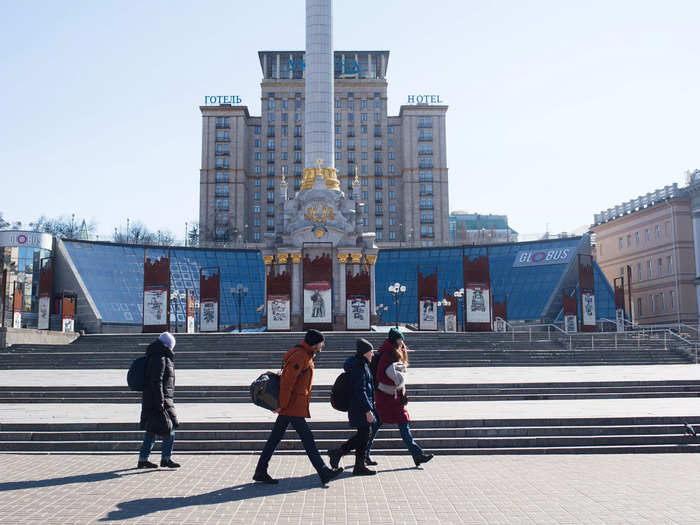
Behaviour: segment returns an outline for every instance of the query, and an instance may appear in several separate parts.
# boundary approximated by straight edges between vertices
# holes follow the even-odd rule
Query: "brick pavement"
[[[181,455],[183,467],[179,470],[134,470],[135,455],[0,455],[0,523],[96,523],[112,521],[134,523],[227,523],[256,524],[453,523],[622,523],[645,524],[670,523],[700,523],[700,455],[629,455],[437,457],[422,469],[414,469],[409,456],[378,456],[380,474],[372,478],[355,478],[347,473],[323,489],[305,456],[274,456],[270,468],[271,475],[282,478],[278,486],[253,485],[250,480],[256,456]]]

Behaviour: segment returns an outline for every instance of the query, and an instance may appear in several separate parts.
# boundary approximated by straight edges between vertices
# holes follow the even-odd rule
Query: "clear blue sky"
[[[447,121],[450,210],[508,214],[512,226],[522,233],[570,231],[591,222],[595,212],[672,182],[682,182],[684,170],[700,167],[700,37],[700,1],[483,1],[335,0],[334,45],[335,49],[388,50],[389,112],[394,115],[409,94],[439,94],[449,106]],[[257,50],[304,48],[304,1],[270,1],[35,1],[0,0],[0,209],[6,218],[28,222],[41,215],[78,215],[96,220],[102,238],[129,218],[183,237],[184,222],[198,219],[199,170],[201,159],[201,118],[198,108],[205,95],[239,95],[254,115],[260,115],[260,69]]]

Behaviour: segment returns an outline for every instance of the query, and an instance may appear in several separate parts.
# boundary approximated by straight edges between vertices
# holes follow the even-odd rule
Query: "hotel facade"
[[[447,108],[436,95],[412,95],[394,117],[388,114],[386,71],[389,57],[389,51],[335,51],[334,56],[334,122],[333,159],[342,191],[352,198],[353,180],[360,183],[358,220],[363,232],[375,232],[378,247],[433,246],[449,243],[448,177],[445,125]],[[202,163],[200,173],[200,245],[204,247],[262,247],[275,239],[281,228],[284,195],[281,191],[282,181],[288,184],[290,199],[300,190],[305,162],[304,114],[305,108],[304,51],[260,51],[259,56],[263,79],[261,83],[261,116],[251,116],[247,106],[235,105],[236,97],[205,97],[215,104],[199,106],[202,116]]]

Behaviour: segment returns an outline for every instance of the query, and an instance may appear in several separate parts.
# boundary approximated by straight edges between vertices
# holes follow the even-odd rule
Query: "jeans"
[[[256,472],[266,472],[272,455],[274,451],[283,437],[290,423],[300,438],[308,456],[313,466],[319,474],[326,466],[318,450],[311,431],[305,418],[278,415],[270,435],[263,449],[256,467]]]
[[[370,434],[370,424],[358,428],[356,433],[338,448],[343,456],[344,455],[355,449],[356,462],[356,466],[363,466],[366,455],[366,449]]]
[[[416,443],[412,436],[408,421],[398,424],[398,426],[401,436],[409,451],[414,458],[421,456],[423,452],[422,448]],[[366,457],[369,457],[371,453],[371,448],[375,437],[379,429],[382,425],[382,421],[377,416],[373,425],[372,426],[369,442],[366,451]]]
[[[147,461],[156,439],[157,435],[147,432],[146,431],[143,440],[139,455],[139,461]],[[174,444],[174,439],[175,431],[173,430],[169,436],[162,439],[161,456],[163,461],[171,458]]]

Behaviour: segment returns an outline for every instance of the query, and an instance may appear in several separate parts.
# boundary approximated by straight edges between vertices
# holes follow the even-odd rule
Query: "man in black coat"
[[[168,332],[163,332],[158,339],[147,347],[146,353],[147,357],[140,423],[140,428],[146,431],[139,455],[138,468],[157,468],[157,464],[147,461],[157,436],[162,437],[161,467],[176,468],[181,467],[171,459],[174,441],[175,428],[179,425],[173,399],[175,386],[174,357],[175,337]]]
[[[372,375],[369,365],[373,356],[373,348],[370,342],[365,339],[358,339],[356,345],[356,354],[348,358],[344,364],[344,370],[349,376],[350,384],[348,404],[348,417],[350,426],[356,428],[357,432],[337,449],[332,449],[328,451],[331,467],[338,468],[341,457],[355,449],[356,459],[353,474],[363,476],[376,474],[376,471],[368,469],[365,465],[366,448],[370,437],[370,427],[376,418],[374,412],[374,396]]]

